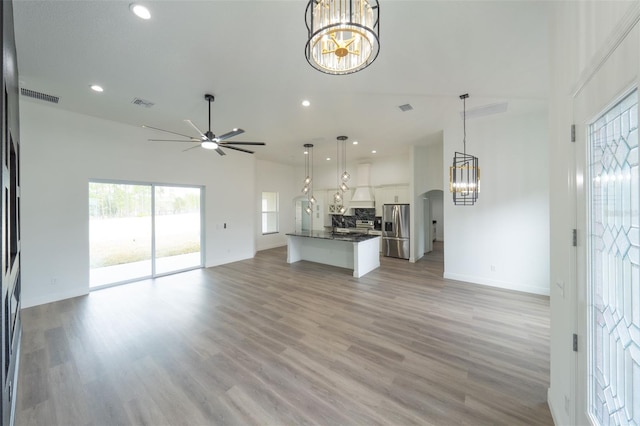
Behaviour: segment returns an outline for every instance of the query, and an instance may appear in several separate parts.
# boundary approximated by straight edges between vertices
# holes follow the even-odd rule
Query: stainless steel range
[[[374,225],[374,224],[373,220],[356,220],[356,221],[355,225],[356,229],[362,229],[360,230],[368,231],[369,229],[373,229]]]

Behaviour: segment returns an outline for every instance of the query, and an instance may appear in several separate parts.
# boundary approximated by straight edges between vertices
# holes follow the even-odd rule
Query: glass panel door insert
[[[617,424],[640,424],[640,245],[639,241],[640,217],[640,177],[638,171],[638,94],[637,89],[594,122],[590,127],[589,239],[588,257],[589,269],[589,413],[596,422],[602,425]]]

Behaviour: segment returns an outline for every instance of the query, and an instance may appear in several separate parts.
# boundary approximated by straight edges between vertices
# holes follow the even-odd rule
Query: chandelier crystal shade
[[[463,101],[463,152],[455,152],[452,165],[450,168],[450,183],[449,188],[453,196],[454,205],[474,205],[477,200],[480,189],[480,169],[478,164],[478,158],[466,153],[466,99],[470,96],[467,94],[459,96]]]
[[[307,5],[305,19],[308,32],[308,39],[305,49],[305,56],[310,65],[323,73],[338,75],[354,73],[368,67],[377,57],[380,49],[379,38],[379,5],[377,0],[310,0]]]

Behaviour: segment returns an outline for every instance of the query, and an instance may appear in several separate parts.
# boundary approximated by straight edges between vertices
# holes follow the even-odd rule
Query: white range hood
[[[366,163],[358,165],[356,179],[357,177],[357,186],[349,204],[349,208],[374,208],[375,206],[374,192],[370,182],[370,164]]]

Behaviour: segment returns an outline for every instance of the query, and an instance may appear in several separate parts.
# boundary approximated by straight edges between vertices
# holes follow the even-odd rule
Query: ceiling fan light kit
[[[454,205],[473,205],[476,203],[480,189],[480,169],[478,164],[478,158],[466,153],[466,100],[470,95],[464,94],[459,97],[463,102],[463,153],[455,152],[452,165],[450,168],[450,191],[453,195],[453,199]]]
[[[227,155],[221,148],[225,148],[247,153],[252,154],[255,152],[249,150],[237,147],[232,145],[247,145],[262,146],[267,145],[263,142],[253,142],[225,141],[228,139],[244,133],[244,129],[236,128],[220,136],[216,136],[211,129],[211,104],[215,99],[214,95],[209,94],[205,94],[204,99],[208,102],[209,122],[208,130],[205,132],[201,131],[191,120],[183,120],[188,124],[200,135],[195,137],[174,132],[154,127],[143,125],[142,127],[156,130],[177,135],[188,139],[183,140],[155,139],[149,139],[149,141],[180,142],[188,142],[192,143],[196,142],[199,144],[185,150],[186,151],[199,147],[209,150],[214,150],[220,155]]]
[[[324,73],[336,75],[355,73],[371,65],[377,57],[380,49],[379,36],[379,4],[377,0],[310,0],[307,5],[305,16],[308,38],[305,48],[305,57],[311,66]]]

